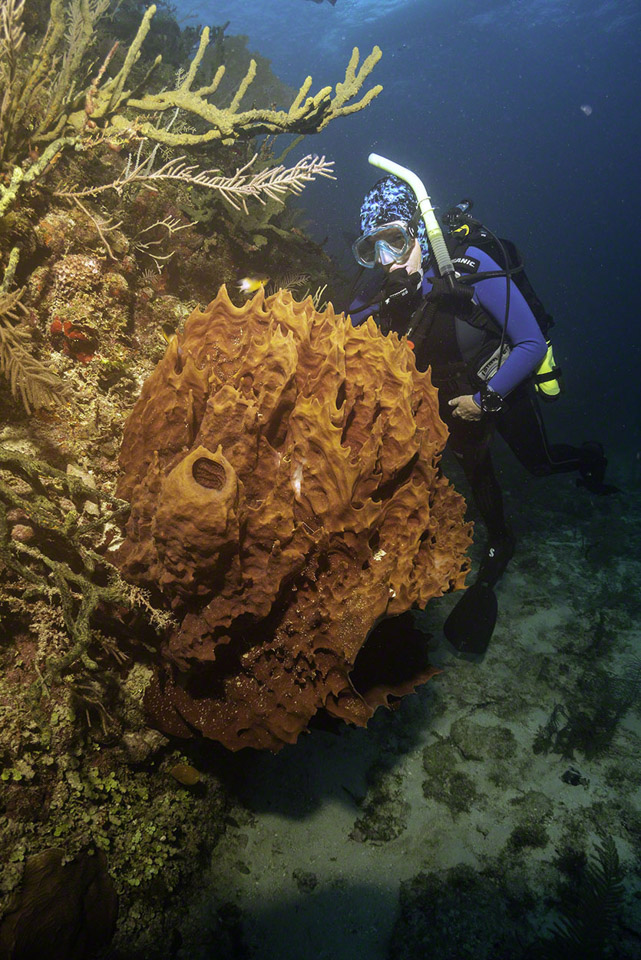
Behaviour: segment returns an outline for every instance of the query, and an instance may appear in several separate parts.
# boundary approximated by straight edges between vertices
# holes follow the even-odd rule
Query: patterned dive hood
[[[411,188],[403,181],[392,175],[388,175],[376,182],[366,195],[361,206],[360,215],[360,223],[361,231],[365,232],[383,224],[396,220],[410,222],[416,211],[417,203],[415,195]],[[429,245],[423,220],[421,217],[418,224],[418,237],[422,253],[423,268],[426,267],[429,256]]]

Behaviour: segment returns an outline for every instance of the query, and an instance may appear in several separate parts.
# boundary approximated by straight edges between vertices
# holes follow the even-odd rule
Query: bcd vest
[[[547,344],[546,356],[531,377],[539,398],[546,400],[556,400],[562,391],[561,369],[555,364],[549,333],[554,324],[554,319],[547,311],[534,289],[525,271],[523,259],[514,243],[504,238],[496,238],[478,221],[469,217],[447,238],[448,248],[456,270],[460,273],[475,273],[478,269],[478,261],[471,255],[466,255],[469,247],[473,246],[482,250],[492,257],[502,270],[511,271],[511,278],[523,296],[534,316]],[[494,323],[494,319],[487,315],[490,322]]]
[[[505,342],[501,351],[502,327],[479,303],[460,301],[462,309],[458,311],[455,298],[451,298],[446,308],[423,310],[424,315],[417,321],[415,315],[410,322],[410,338],[415,346],[417,369],[424,370],[430,365],[434,384],[447,393],[479,389],[481,382],[489,380],[509,354],[510,348]],[[511,278],[526,300],[547,342],[548,350],[542,363],[532,376],[538,394],[544,399],[556,399],[561,390],[560,369],[555,365],[548,333],[554,322],[538,297],[525,273],[520,255],[512,241],[501,240],[499,245],[475,220],[472,229],[467,223],[445,240],[458,276],[478,274],[480,262],[468,249],[473,246],[482,249],[497,262],[500,270],[512,271]]]

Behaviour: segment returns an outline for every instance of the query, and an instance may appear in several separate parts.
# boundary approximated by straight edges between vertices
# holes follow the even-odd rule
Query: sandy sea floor
[[[210,930],[227,928],[227,955],[218,944],[214,955],[265,960],[385,960],[390,957],[437,960],[569,956],[565,941],[552,938],[554,924],[602,949],[592,953],[579,943],[577,956],[641,958],[641,496],[638,486],[603,499],[576,489],[570,476],[536,481],[507,473],[503,480],[518,542],[517,554],[498,589],[500,617],[491,646],[481,663],[457,658],[440,638],[442,622],[457,597],[444,597],[415,618],[442,672],[394,711],[379,711],[367,729],[316,729],[276,756],[254,754],[232,758],[237,804],[224,840],[215,853],[199,899],[186,909],[180,957],[210,957]]]

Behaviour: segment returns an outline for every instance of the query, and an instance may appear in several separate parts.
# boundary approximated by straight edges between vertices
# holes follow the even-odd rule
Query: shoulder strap
[[[501,248],[496,241],[483,227],[478,221],[471,221],[452,234],[448,239],[451,243],[450,255],[457,270],[461,273],[473,273],[478,270],[479,262],[472,256],[467,254],[468,247],[475,246],[483,250],[497,262],[499,268],[510,270],[520,267],[512,276],[513,281],[524,297],[533,313],[542,332],[546,338],[554,323],[554,319],[546,310],[542,302],[536,293],[523,267],[524,261],[517,247],[511,240],[500,237]],[[501,262],[505,259],[503,250],[507,259],[507,263]],[[476,262],[476,270],[472,267]]]

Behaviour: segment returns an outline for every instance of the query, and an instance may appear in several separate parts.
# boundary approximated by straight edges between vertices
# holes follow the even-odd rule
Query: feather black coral
[[[585,866],[577,886],[564,897],[560,909],[560,916],[553,928],[553,937],[529,949],[528,956],[535,960],[602,960],[617,956],[615,931],[621,919],[624,897],[624,872],[621,866],[616,846],[612,837],[605,837],[596,848],[595,853]]]
[[[8,380],[13,396],[21,400],[28,414],[37,407],[48,406],[64,392],[62,381],[47,365],[33,356],[28,347],[31,338],[29,330],[20,322],[20,314],[26,312],[20,301],[22,290],[9,293],[0,292],[0,371]]]

